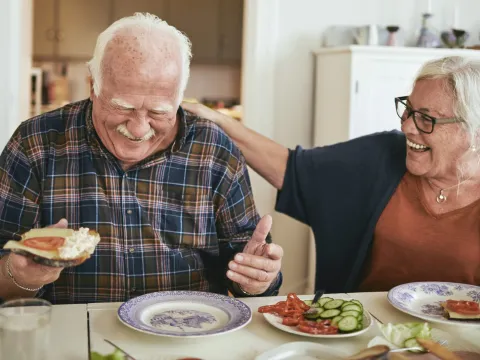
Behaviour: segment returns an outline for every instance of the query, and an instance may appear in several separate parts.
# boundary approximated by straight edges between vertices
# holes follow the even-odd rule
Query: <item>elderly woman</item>
[[[307,149],[299,147],[290,150],[246,128],[231,118],[197,104],[184,104],[186,108],[214,121],[230,135],[241,149],[249,165],[279,190],[275,209],[310,226],[315,234],[317,252],[316,287],[332,292],[367,291],[385,291],[399,284],[415,281],[448,281],[480,285],[480,62],[460,57],[448,57],[425,64],[418,74],[411,95],[395,98],[396,111],[400,119],[402,132],[394,131],[377,133],[330,146]]]

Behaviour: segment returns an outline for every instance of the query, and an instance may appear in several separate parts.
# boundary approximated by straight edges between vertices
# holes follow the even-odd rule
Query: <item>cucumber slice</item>
[[[329,301],[333,300],[333,298],[327,297],[323,297],[318,300],[318,304],[321,306],[319,307],[323,307],[325,303],[329,302]]]
[[[351,310],[358,311],[360,313],[362,312],[362,308],[356,304],[350,304],[352,305],[342,306],[342,311],[347,311]]]
[[[343,316],[337,316],[333,318],[331,324],[333,326],[337,326],[338,322],[343,319]]]
[[[321,316],[319,315],[323,312],[323,308],[321,312],[320,309],[316,308],[311,308],[302,314],[307,319],[311,320],[315,320]]]
[[[323,319],[328,319],[333,318],[339,315],[340,314],[340,310],[336,309],[328,309],[330,310],[326,310],[321,313],[320,316]]]
[[[358,325],[358,320],[353,316],[346,316],[341,320],[339,321],[338,326],[339,330],[343,332],[349,332],[356,331],[356,329]]]
[[[312,308],[321,308],[318,302],[313,303],[313,300],[303,300],[304,303]]]
[[[341,306],[344,302],[344,300],[338,299],[334,300],[332,300],[325,303],[323,306],[326,310],[335,309],[340,308]]]
[[[363,328],[363,323],[361,323],[359,322],[356,328],[357,332],[358,330],[362,330]]]
[[[404,347],[408,348],[417,347],[421,349],[423,349],[423,347],[419,344],[415,338],[410,338],[404,341]],[[410,350],[408,351],[416,353],[419,352],[423,352],[423,350]]]
[[[358,311],[350,310],[352,311],[347,311],[341,312],[340,316],[354,316],[356,318],[360,315],[361,315]]]
[[[345,301],[342,305],[342,306],[341,306],[343,310],[343,307],[344,307],[348,305],[354,305],[356,304],[350,301]]]
[[[361,302],[355,299],[351,300],[350,301],[358,305],[362,308],[363,308],[363,306]]]

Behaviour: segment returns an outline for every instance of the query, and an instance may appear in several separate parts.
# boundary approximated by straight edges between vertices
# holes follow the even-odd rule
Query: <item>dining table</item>
[[[281,300],[285,300],[285,296],[238,298],[251,308],[253,318],[247,325],[233,332],[198,338],[179,338],[158,336],[141,332],[125,325],[120,321],[117,315],[118,308],[123,303],[92,303],[72,305],[54,305],[51,319],[52,341],[50,360],[88,360],[92,351],[104,354],[113,353],[114,347],[104,340],[111,341],[138,360],[173,360],[186,357],[193,357],[205,360],[253,360],[261,354],[287,343],[308,341],[321,344],[352,354],[366,348],[371,339],[382,334],[376,323],[399,323],[424,321],[398,310],[389,303],[386,292],[371,292],[369,293],[345,293],[324,295],[334,298],[359,300],[372,317],[375,323],[365,332],[357,336],[345,338],[316,338],[302,336],[285,332],[271,325],[257,309],[261,306],[275,303]],[[480,327],[466,327],[455,325],[431,324],[431,326],[447,332],[468,347],[480,353]]]

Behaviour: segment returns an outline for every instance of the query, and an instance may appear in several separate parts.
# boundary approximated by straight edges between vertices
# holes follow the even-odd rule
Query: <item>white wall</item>
[[[397,24],[406,31],[406,41],[413,43],[420,24],[420,13],[426,9],[427,0],[335,0],[246,0],[245,25],[251,27],[244,32],[245,46],[252,42],[260,49],[264,47],[269,49],[268,54],[249,52],[244,55],[244,68],[243,91],[245,119],[246,124],[288,147],[293,147],[298,144],[307,147],[311,146],[313,109],[313,57],[311,52],[321,46],[323,33],[329,25],[362,25],[373,23],[386,25]],[[286,254],[284,260],[285,283],[283,289],[283,293],[290,291],[303,291],[307,274],[306,262],[308,249],[309,230],[304,226],[282,215],[274,214],[274,240],[283,246]],[[472,33],[470,43],[479,43],[480,23],[480,0],[457,0],[459,8],[459,25]],[[432,0],[434,17],[431,24],[442,31],[452,25],[453,19],[452,11],[455,0]],[[251,176],[257,203],[263,214],[273,212],[275,193],[257,176]],[[267,77],[259,79],[255,75],[268,65]],[[253,99],[260,103],[265,102],[265,108],[258,108]]]
[[[0,58],[0,82],[2,85],[0,88],[0,114],[2,114],[1,125],[2,130],[0,134],[0,150],[2,150],[10,137],[20,122],[28,118],[30,109],[30,80],[31,58],[32,34],[32,0],[5,0],[0,2],[0,49],[2,49],[2,55]]]

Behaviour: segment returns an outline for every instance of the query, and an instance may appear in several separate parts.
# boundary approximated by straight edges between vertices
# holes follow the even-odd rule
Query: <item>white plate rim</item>
[[[121,304],[117,311],[117,317],[122,324],[136,331],[150,335],[177,338],[199,338],[222,335],[236,331],[248,325],[252,320],[252,312],[249,306],[237,299],[221,294],[197,291],[163,291],[159,292],[149,293],[131,299]],[[136,325],[134,320],[128,321],[123,314],[128,307],[134,307],[145,299],[148,299],[154,297],[166,297],[168,296],[176,296],[185,298],[185,296],[196,296],[206,298],[212,298],[238,306],[244,313],[241,315],[245,318],[240,320],[238,324],[234,326],[223,326],[228,330],[217,330],[217,331],[192,334],[172,333],[167,333],[160,330],[156,331],[141,328]]]
[[[443,317],[443,319],[414,311],[400,305],[398,301],[394,297],[395,292],[405,287],[408,288],[408,286],[418,286],[426,284],[443,284],[451,286],[459,286],[471,288],[475,288],[480,291],[480,287],[475,285],[466,284],[450,282],[434,281],[424,281],[422,282],[412,282],[398,285],[391,289],[387,294],[387,299],[391,305],[400,311],[408,314],[415,317],[434,323],[456,326],[473,327],[480,327],[480,321],[476,323],[472,321],[468,322],[459,320],[449,320]]]
[[[296,347],[300,347],[315,348],[320,351],[324,351],[326,355],[332,355],[341,359],[346,358],[350,354],[343,351],[332,347],[327,345],[322,344],[313,342],[301,341],[295,341],[291,342],[285,343],[263,352],[256,356],[254,360],[268,360],[275,356],[281,355],[283,351],[284,352],[289,351],[294,351]]]

